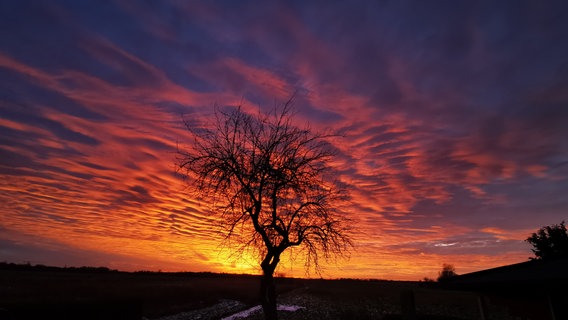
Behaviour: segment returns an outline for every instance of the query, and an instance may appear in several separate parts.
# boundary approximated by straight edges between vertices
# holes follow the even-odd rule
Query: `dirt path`
[[[165,316],[158,318],[153,320],[211,320],[216,320],[228,315],[238,312],[242,310],[247,307],[244,303],[238,301],[232,300],[220,300],[218,303],[209,307],[191,311],[179,313],[174,315]]]

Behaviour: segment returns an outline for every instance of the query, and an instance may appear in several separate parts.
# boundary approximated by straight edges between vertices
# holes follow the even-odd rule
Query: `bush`
[[[438,282],[442,282],[446,281],[451,278],[457,275],[455,272],[455,269],[453,265],[449,264],[443,264],[442,270],[439,273],[437,280]]]

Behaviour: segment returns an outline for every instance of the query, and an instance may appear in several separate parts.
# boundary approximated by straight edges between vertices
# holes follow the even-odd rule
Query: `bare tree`
[[[210,201],[214,213],[221,215],[227,237],[237,241],[240,250],[255,249],[260,256],[260,264],[263,274],[261,281],[261,303],[266,319],[277,319],[276,295],[273,274],[285,249],[295,247],[305,254],[306,268],[317,267],[320,256],[327,258],[343,254],[351,245],[348,235],[345,216],[337,213],[334,208],[343,198],[342,189],[331,179],[332,169],[328,164],[333,156],[332,148],[326,140],[330,136],[312,132],[309,127],[299,128],[292,123],[291,99],[282,108],[275,108],[271,114],[246,114],[240,107],[227,110],[216,108],[213,128],[206,128],[186,122],[186,126],[194,138],[193,144],[188,150],[178,151],[178,165],[200,196]]]

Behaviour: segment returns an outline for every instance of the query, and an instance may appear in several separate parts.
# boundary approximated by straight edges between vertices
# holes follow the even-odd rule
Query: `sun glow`
[[[238,243],[226,243],[218,214],[203,200],[197,198],[175,167],[176,151],[194,143],[183,124],[182,118],[207,125],[215,105],[223,109],[239,105],[251,114],[268,110],[295,95],[295,125],[326,133],[339,133],[328,140],[336,155],[329,163],[335,170],[332,175],[349,190],[349,203],[333,205],[349,216],[354,246],[348,258],[321,262],[321,276],[418,280],[436,275],[444,262],[455,265],[458,274],[526,260],[532,254],[525,239],[540,226],[561,222],[566,217],[568,177],[566,154],[568,84],[563,74],[568,47],[556,40],[564,38],[568,19],[555,19],[568,2],[534,7],[532,3],[505,3],[488,11],[460,5],[413,10],[407,4],[345,7],[338,0],[320,8],[313,3],[266,5],[239,4],[239,11],[220,2],[169,1],[141,2],[133,7],[118,0],[101,7],[82,2],[42,2],[32,8],[23,1],[14,1],[0,10],[0,248],[1,260],[52,265],[102,265],[123,270],[202,271],[259,274],[261,259],[252,252],[236,255]],[[276,272],[298,277],[320,277],[312,268],[307,274],[303,255],[296,249],[284,252]],[[109,17],[109,23],[101,24],[97,17]]]

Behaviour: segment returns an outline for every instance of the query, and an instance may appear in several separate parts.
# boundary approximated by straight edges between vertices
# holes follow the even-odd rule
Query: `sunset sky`
[[[216,106],[243,105],[244,110],[269,110],[294,94],[298,125],[309,123],[314,131],[334,129],[344,136],[333,140],[338,155],[333,164],[341,181],[349,186],[352,199],[345,211],[353,221],[353,249],[349,258],[327,264],[321,276],[417,280],[436,276],[443,263],[452,263],[459,274],[527,260],[532,254],[525,238],[542,226],[568,219],[568,1],[553,1],[53,1],[0,1],[0,261],[65,266],[103,266],[123,270],[259,272],[255,257],[232,258],[221,234],[213,227],[217,218],[190,195],[187,185],[175,171],[176,147],[191,144],[181,118],[208,119]],[[302,261],[284,261],[276,272],[305,277]]]

